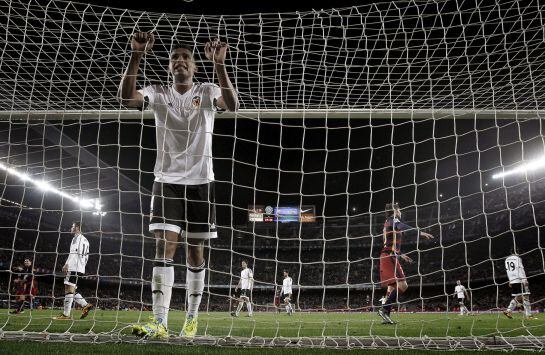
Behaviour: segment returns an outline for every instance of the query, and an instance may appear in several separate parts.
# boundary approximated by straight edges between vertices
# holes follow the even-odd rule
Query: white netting
[[[539,171],[497,180],[492,175],[544,154],[541,118],[545,98],[543,6],[540,2],[499,1],[492,5],[463,1],[418,1],[381,3],[349,8],[295,13],[230,16],[202,16],[146,13],[55,1],[43,2],[1,1],[0,6],[0,118],[0,156],[2,184],[0,195],[1,307],[13,307],[24,256],[33,259],[39,294],[34,305],[46,308],[19,315],[0,314],[0,336],[33,338],[37,332],[50,332],[50,339],[109,341],[131,341],[125,326],[148,317],[151,301],[150,282],[155,241],[147,231],[155,152],[154,125],[148,113],[127,112],[116,100],[119,81],[130,56],[129,37],[136,31],[154,31],[156,38],[154,50],[142,61],[138,87],[153,83],[169,84],[166,68],[171,45],[182,42],[196,49],[199,82],[216,81],[211,64],[204,59],[203,44],[216,36],[229,43],[228,72],[240,96],[240,112],[218,115],[214,135],[214,149],[219,239],[211,242],[207,254],[207,279],[198,342],[221,344],[319,345],[341,347],[417,347],[421,348],[544,347],[545,321],[507,320],[501,313],[511,298],[502,261],[516,243],[530,279],[533,309],[542,309],[544,264],[541,231],[545,219],[543,179]],[[398,325],[384,327],[372,309],[384,293],[379,283],[378,258],[381,247],[384,204],[396,199],[403,205],[403,221],[436,235],[432,243],[408,236],[401,247],[416,263],[404,266],[409,288],[400,300]],[[69,227],[73,220],[82,220],[91,246],[88,276],[81,284],[81,293],[101,308],[84,321],[59,324],[49,319],[63,302],[61,268],[68,253]],[[231,319],[233,286],[238,282],[240,260],[249,260],[257,282],[252,296],[256,310],[254,319]],[[315,206],[318,219],[312,223],[247,222],[253,205],[277,207]],[[290,270],[295,284],[296,316],[274,313],[274,295],[284,269]],[[180,250],[176,257],[176,283],[172,303],[172,331],[179,332],[184,302],[185,258]],[[452,295],[457,278],[471,291],[471,309],[482,312],[472,318],[457,318]],[[45,180],[65,196],[23,178],[23,173],[35,181]],[[67,331],[76,337],[56,334]]]

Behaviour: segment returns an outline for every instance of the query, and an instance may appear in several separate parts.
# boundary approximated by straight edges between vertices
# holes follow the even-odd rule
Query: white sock
[[[246,305],[248,310],[248,312],[251,316],[252,312],[253,314],[252,305],[250,301],[246,301]]]
[[[64,302],[64,310],[63,314],[68,317],[70,317],[71,310],[74,298],[74,294],[73,293],[69,293],[65,295]]]
[[[516,300],[514,299],[512,299],[507,309],[510,313],[511,312],[516,308],[517,304]]]
[[[285,307],[286,313],[289,313],[289,305],[286,305]]]
[[[523,300],[523,305],[525,312],[526,317],[532,316],[531,315],[531,305],[529,301],[529,300],[524,299],[526,300]]]
[[[236,313],[236,315],[240,315],[239,314],[242,309],[244,302],[240,301],[239,302],[237,306]]]
[[[74,301],[79,305],[82,307],[88,306],[86,305],[88,304],[87,302],[81,295],[80,293],[76,293],[74,296]]]
[[[187,299],[188,307],[187,312],[187,316],[196,317],[198,316],[198,312],[202,297],[204,289],[205,271],[204,267],[205,263],[203,261],[203,264],[197,267],[192,267],[188,266],[186,275]]]
[[[168,328],[168,311],[169,311],[173,285],[174,281],[174,267],[172,266],[164,267],[156,266],[153,268],[152,285],[152,307],[155,320]]]

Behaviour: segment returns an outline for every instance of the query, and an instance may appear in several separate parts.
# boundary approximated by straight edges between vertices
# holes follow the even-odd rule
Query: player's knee
[[[199,260],[195,261],[195,259],[194,258],[190,258],[188,254],[186,265],[188,269],[194,272],[199,272],[205,269],[205,262],[204,258],[202,258]]]
[[[402,293],[406,291],[408,288],[408,284],[404,281],[403,281],[398,284],[398,292]]]

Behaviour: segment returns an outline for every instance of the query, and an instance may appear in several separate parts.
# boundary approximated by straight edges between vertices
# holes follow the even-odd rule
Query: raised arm
[[[425,238],[426,239],[431,239],[435,238],[430,234],[419,230],[418,228],[410,226],[404,223],[399,221],[394,225],[398,228],[404,231],[411,230],[416,230],[419,234],[421,236]]]
[[[218,78],[219,85],[221,89],[221,96],[217,102],[217,106],[229,111],[235,111],[238,109],[239,105],[238,97],[236,91],[231,82],[226,69],[225,62],[226,54],[228,46],[226,42],[220,42],[218,38],[216,40],[206,43],[205,48],[205,56],[214,63],[214,69]]]
[[[145,53],[152,49],[154,42],[154,37],[152,33],[143,32],[139,32],[134,34],[131,40],[131,47],[132,51],[128,66],[121,79],[118,94],[118,101],[124,106],[130,108],[142,108],[144,104],[144,97],[136,90],[136,81],[141,60],[144,54]]]

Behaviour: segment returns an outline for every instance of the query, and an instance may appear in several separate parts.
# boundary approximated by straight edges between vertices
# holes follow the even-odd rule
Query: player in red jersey
[[[15,269],[15,272],[19,272],[21,278],[19,282],[19,287],[16,294],[17,296],[17,304],[15,309],[9,313],[13,314],[19,314],[24,312],[24,307],[26,303],[30,307],[32,307],[32,303],[35,297],[38,293],[37,283],[33,274],[32,260],[29,258],[24,258],[24,267],[19,267]]]
[[[412,264],[412,259],[406,255],[400,253],[401,245],[405,232],[411,230],[416,230],[419,236],[429,239],[434,237],[430,234],[419,230],[405,224],[400,221],[401,213],[398,203],[392,204],[386,204],[385,211],[385,220],[383,232],[383,240],[384,244],[380,256],[380,270],[381,286],[387,288],[386,300],[378,312],[384,322],[382,323],[394,324],[390,317],[390,312],[393,305],[396,302],[399,295],[405,292],[408,287],[403,270],[399,259]]]

